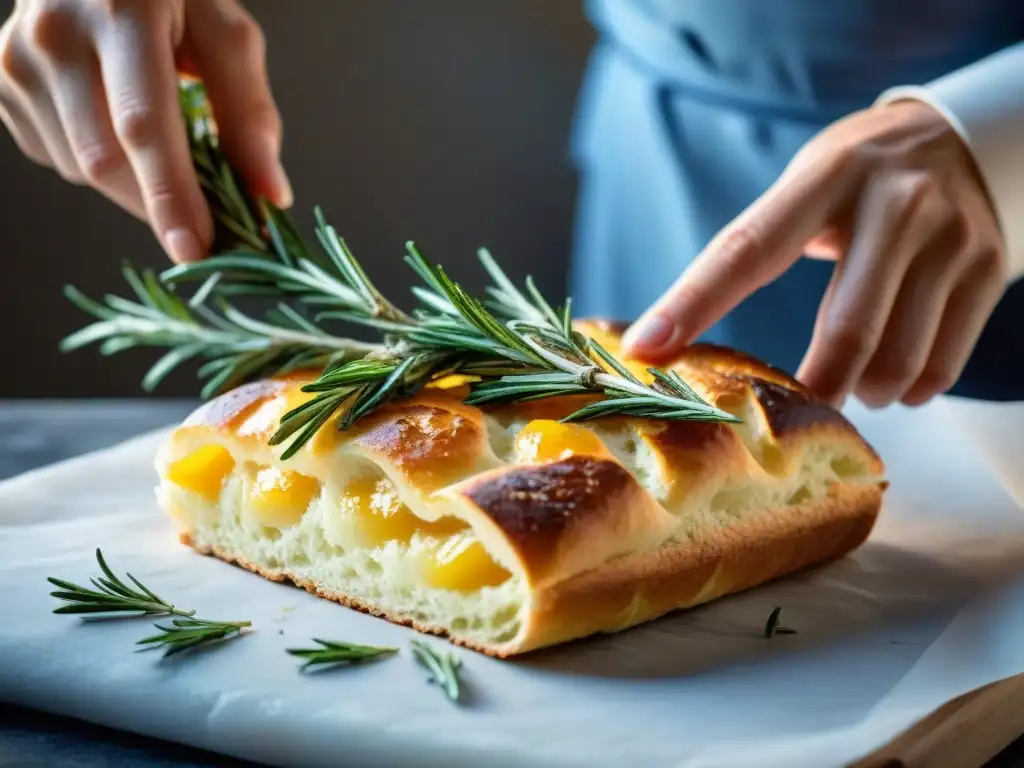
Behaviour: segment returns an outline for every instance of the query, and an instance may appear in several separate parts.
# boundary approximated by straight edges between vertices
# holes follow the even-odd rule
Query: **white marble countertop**
[[[114,444],[142,432],[179,421],[194,405],[189,401],[142,400],[35,401],[0,401],[0,479]],[[0,703],[0,768],[30,766],[70,766],[74,768],[101,768],[126,765],[150,768],[195,768],[214,765],[241,766],[245,763],[151,739],[139,737]],[[1024,742],[1024,737],[989,764],[988,768],[1024,768]]]
[[[192,402],[144,400],[110,401],[34,401],[0,401],[0,479],[117,443],[141,432],[180,420],[193,406]],[[0,768],[19,768],[61,766],[72,768],[109,768],[125,766],[144,766],[148,768],[196,768],[210,766],[244,766],[249,764],[156,740],[140,737],[0,703]]]

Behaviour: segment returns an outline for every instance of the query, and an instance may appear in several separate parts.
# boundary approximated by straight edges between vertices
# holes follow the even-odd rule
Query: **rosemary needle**
[[[409,642],[415,659],[430,672],[430,681],[438,685],[449,699],[454,702],[458,702],[461,694],[461,683],[460,676],[461,662],[454,654],[439,652],[426,642],[419,640],[413,640]]]
[[[320,665],[336,665],[357,663],[397,653],[398,648],[361,645],[313,638],[313,642],[318,644],[320,648],[306,648],[286,649],[289,654],[305,659],[302,669]]]
[[[780,625],[781,606],[776,606],[771,613],[765,625],[764,634],[764,638],[771,638],[776,635],[793,634],[797,634],[797,630]]]

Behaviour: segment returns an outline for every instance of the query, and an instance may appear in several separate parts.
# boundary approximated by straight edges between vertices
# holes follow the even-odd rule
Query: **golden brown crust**
[[[259,406],[287,390],[294,379],[280,378],[251,382],[229,391],[208,402],[191,414],[182,426],[187,427],[207,427],[227,430],[240,428]]]
[[[682,352],[677,360],[669,366],[683,364],[695,369],[710,370],[731,378],[747,377],[766,381],[788,389],[797,391],[809,397],[812,395],[806,387],[784,371],[737,350],[712,343],[703,342],[692,345]]]
[[[707,489],[719,486],[731,475],[743,470],[749,460],[745,447],[735,430],[723,423],[691,422],[677,422],[646,423],[639,431],[640,440],[646,444],[657,461],[660,473],[667,481],[664,502],[669,509],[678,509],[687,500],[699,496]]]
[[[573,456],[563,460],[539,466],[516,467],[493,478],[474,479],[463,492],[468,499],[486,513],[512,543],[524,561],[536,568],[537,564],[553,558],[563,537],[571,539],[586,535],[588,527],[604,527],[615,522],[608,519],[610,510],[633,502],[629,492],[635,489],[635,480],[619,463],[606,460],[594,460],[588,457]]]
[[[852,426],[842,414],[825,404],[814,400],[800,389],[784,387],[776,382],[753,376],[738,379],[747,383],[760,406],[770,430],[777,439],[781,439],[794,432],[826,425],[837,426],[846,430],[853,430]]]
[[[412,401],[387,405],[358,422],[347,437],[364,455],[388,464],[404,476],[405,480],[423,492],[429,493],[467,475],[491,454],[485,421],[479,410],[463,404],[457,394],[449,391],[428,391],[420,394]]]
[[[625,468],[615,461],[576,454],[556,462],[499,469],[473,478],[450,490],[477,509],[497,528],[520,562],[523,575],[533,587],[560,580],[567,573],[582,572],[622,553],[650,546],[651,542],[664,540],[674,521]]]

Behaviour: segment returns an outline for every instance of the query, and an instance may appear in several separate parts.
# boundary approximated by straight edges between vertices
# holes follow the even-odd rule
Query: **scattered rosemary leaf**
[[[764,634],[764,638],[771,638],[776,635],[797,634],[797,630],[780,625],[781,606],[776,606],[771,613],[765,625]]]
[[[190,618],[196,611],[177,608],[146,587],[130,573],[125,574],[135,587],[128,585],[110,569],[98,547],[94,553],[103,575],[90,578],[94,590],[65,580],[50,577],[47,581],[60,589],[50,594],[65,603],[52,611],[57,614],[80,614],[84,618],[103,618],[115,615],[173,615]]]
[[[426,642],[413,639],[410,643],[415,659],[429,671],[431,676],[430,681],[439,686],[450,700],[457,703],[461,694],[461,684],[459,673],[461,662],[454,654],[439,652]]]
[[[155,624],[160,633],[140,640],[136,644],[152,647],[165,647],[165,657],[192,648],[239,635],[244,627],[250,626],[251,622],[220,622],[194,618],[195,611],[178,608],[157,595],[128,572],[126,576],[135,587],[130,586],[112,571],[97,547],[96,558],[103,575],[90,578],[93,589],[52,577],[47,580],[60,589],[50,594],[66,604],[53,609],[55,614],[79,614],[85,619],[105,618],[118,615],[136,617],[156,615],[175,616],[170,625]]]
[[[358,663],[396,653],[398,648],[361,645],[313,638],[313,642],[319,644],[321,648],[308,648],[286,649],[289,654],[306,659],[303,669],[319,665],[333,665]]]
[[[250,621],[234,622],[223,622],[186,618],[173,620],[170,626],[156,624],[156,628],[162,633],[137,641],[137,645],[144,645],[150,648],[165,647],[164,657],[170,656],[189,649],[240,636],[243,628],[251,626]]]

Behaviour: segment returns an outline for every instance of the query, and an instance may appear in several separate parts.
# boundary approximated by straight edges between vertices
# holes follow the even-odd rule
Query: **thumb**
[[[282,124],[279,112],[271,93],[266,67],[265,42],[262,30],[252,17],[234,0],[186,0],[186,30],[189,58],[204,82],[223,149],[231,164],[242,176],[250,193],[267,199],[282,207],[290,207],[292,200],[291,186],[280,159]]]

